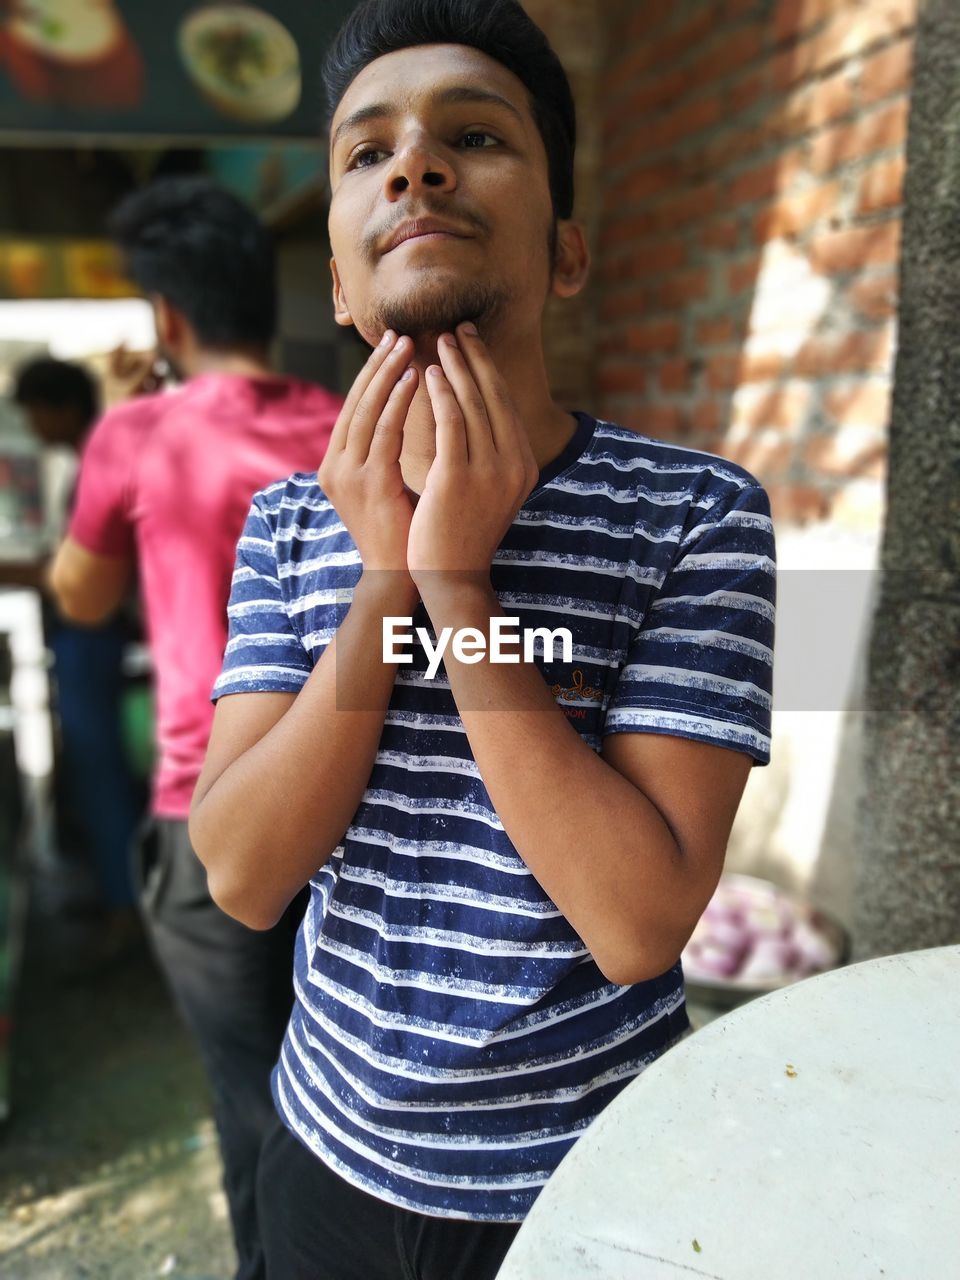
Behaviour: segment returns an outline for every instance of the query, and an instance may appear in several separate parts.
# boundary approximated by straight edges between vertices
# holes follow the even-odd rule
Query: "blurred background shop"
[[[742,919],[754,894],[762,918],[802,902],[798,927],[821,911],[836,949],[868,955],[957,941],[958,842],[956,472],[945,434],[957,411],[947,261],[956,261],[956,180],[948,165],[932,179],[928,158],[942,153],[958,53],[947,4],[929,4],[918,35],[918,0],[524,0],[566,65],[578,104],[577,215],[588,227],[593,281],[579,298],[548,310],[546,349],[557,401],[745,465],[771,493],[781,563],[772,766],[753,774],[731,841],[727,867],[754,879],[732,885],[721,920]],[[103,234],[104,217],[123,195],[159,173],[208,172],[249,201],[276,232],[282,306],[277,367],[345,391],[363,351],[331,318],[318,69],[324,46],[353,2],[196,3],[192,0],[7,0],[0,15],[0,562],[27,579],[50,551],[70,481],[71,459],[61,447],[41,450],[9,394],[22,361],[41,353],[84,366],[98,381],[104,403],[126,394],[153,360],[150,311],[123,279]],[[227,1229],[201,1082],[146,959],[134,956],[95,983],[62,981],[74,953],[27,951],[45,984],[17,1006],[30,1059],[18,1060],[8,1165],[0,1135],[0,1273],[28,1277],[228,1274]],[[2,1044],[24,915],[24,832],[37,866],[59,856],[52,796],[57,734],[40,606],[31,587],[0,589],[0,1096],[8,1087]],[[131,769],[142,778],[149,758],[149,654],[132,641],[125,656],[124,730]],[[746,982],[727,953],[712,986],[733,1002],[786,978]],[[116,360],[119,346],[146,362]],[[140,1010],[135,1035],[123,1010]]]

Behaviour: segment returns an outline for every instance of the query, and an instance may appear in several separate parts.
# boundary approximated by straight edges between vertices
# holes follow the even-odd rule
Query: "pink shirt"
[[[326,448],[342,401],[320,387],[294,379],[208,374],[193,379],[176,392],[136,398],[106,413],[94,429],[85,448],[69,535],[94,554],[129,557],[137,561],[156,679],[158,762],[154,779],[152,809],[158,816],[185,817],[204,757],[212,721],[211,689],[220,671],[227,634],[226,611],[237,544],[254,492],[297,471],[315,472]]]

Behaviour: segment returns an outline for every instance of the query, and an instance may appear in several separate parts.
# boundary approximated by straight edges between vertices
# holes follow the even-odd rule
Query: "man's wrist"
[[[445,571],[435,570],[419,575],[417,580],[420,596],[434,626],[457,625],[481,626],[486,631],[492,617],[500,613],[501,609],[488,574],[480,574],[464,571]]]
[[[369,609],[375,614],[384,615],[411,614],[415,611],[420,598],[417,586],[406,570],[368,570],[364,569],[353,593],[353,603]]]

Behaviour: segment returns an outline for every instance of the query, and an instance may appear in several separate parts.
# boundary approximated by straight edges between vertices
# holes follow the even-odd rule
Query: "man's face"
[[[545,149],[533,119],[524,86],[508,69],[479,51],[460,45],[429,45],[397,51],[371,62],[348,87],[332,121],[330,166],[332,192],[329,221],[337,321],[353,324],[372,346],[387,328],[427,340],[469,318],[487,339],[505,327],[519,334],[537,327],[551,282],[550,241],[554,226]]]

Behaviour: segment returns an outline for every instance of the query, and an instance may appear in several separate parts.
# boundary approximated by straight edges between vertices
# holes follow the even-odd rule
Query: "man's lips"
[[[413,239],[432,238],[470,238],[469,233],[449,224],[433,218],[425,218],[407,221],[400,225],[392,234],[383,249],[383,253],[388,253],[401,244]]]

